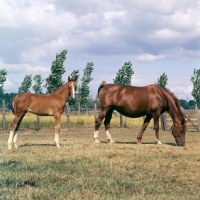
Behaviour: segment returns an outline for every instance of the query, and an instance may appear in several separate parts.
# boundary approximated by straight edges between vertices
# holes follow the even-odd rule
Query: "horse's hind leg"
[[[143,134],[147,127],[149,123],[152,118],[152,115],[147,115],[144,120],[144,122],[140,131],[137,137],[137,141],[138,139],[137,144],[142,144],[142,140],[141,142]]]
[[[106,114],[104,122],[106,133],[106,138],[110,143],[114,143],[114,141],[113,141],[111,136],[110,133],[110,123],[112,116],[113,110],[111,110],[113,109],[109,110]]]
[[[10,132],[8,140],[8,149],[11,150],[12,148],[12,143],[14,143],[14,147],[17,148],[18,148],[17,141],[17,132],[21,122],[25,114],[25,113],[23,114],[19,114],[15,115],[15,119],[14,117],[12,124],[11,125]]]
[[[98,116],[95,121],[95,125],[94,138],[94,143],[97,144],[95,143],[100,143],[100,141],[98,139],[98,134],[100,126],[102,122],[105,117],[107,110],[102,110],[104,111],[101,110]]]

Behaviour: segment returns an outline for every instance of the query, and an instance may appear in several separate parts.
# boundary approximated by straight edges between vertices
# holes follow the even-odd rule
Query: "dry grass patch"
[[[143,139],[144,145],[136,145],[136,137],[139,129],[121,128],[111,128],[111,134],[116,143],[113,146],[106,142],[104,129],[100,128],[100,139],[103,143],[96,145],[93,144],[93,128],[63,128],[60,138],[62,146],[60,150],[53,145],[54,129],[42,129],[38,132],[31,130],[20,130],[19,135],[19,150],[7,151],[7,144],[8,134],[1,133],[0,138],[0,199],[188,199],[199,199],[200,193],[199,189],[200,169],[199,145],[200,140],[199,133],[193,132],[188,132],[186,138],[186,147],[183,148],[174,146],[174,140],[170,132],[165,132],[161,131],[160,137],[164,144],[159,146],[154,143],[154,131],[149,128],[145,133]]]
[[[93,114],[83,115],[84,114],[79,115],[75,114],[71,114],[70,117],[70,126],[73,127],[94,127],[94,123],[95,121],[94,116]],[[37,119],[36,115],[29,113],[27,113],[23,119],[21,123],[20,128],[25,129],[29,128],[32,129],[36,129]],[[134,119],[126,117],[124,117],[124,126],[128,128],[129,127],[140,128],[143,122],[143,117],[139,118],[134,118]],[[53,116],[41,116],[40,119],[40,127],[43,128],[53,128],[55,125]],[[120,124],[119,120],[119,115],[115,114],[114,113],[111,122],[111,127],[119,127]],[[9,130],[12,120],[14,119],[14,115],[11,113],[7,113],[6,118],[6,126]],[[61,127],[66,129],[67,125],[67,118],[64,112],[61,116]],[[149,128],[150,127],[151,127],[153,122],[150,122]],[[0,113],[0,119],[2,115]]]

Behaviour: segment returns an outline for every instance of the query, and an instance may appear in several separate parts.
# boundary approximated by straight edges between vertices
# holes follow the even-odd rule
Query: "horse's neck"
[[[64,103],[68,100],[69,96],[69,94],[68,83],[65,83],[62,87],[57,90],[54,94],[60,97],[61,98],[63,103]]]
[[[182,120],[181,116],[180,115],[177,106],[175,109],[173,108],[170,109],[170,113],[173,123],[174,126],[180,125]]]
[[[166,102],[168,106],[166,107],[168,107],[167,110],[169,113],[172,119],[174,127],[175,126],[180,125],[183,119],[183,114],[182,116],[180,112],[183,112],[179,110],[178,106],[179,106],[176,101],[175,97],[172,95],[171,97],[170,94],[168,92],[164,91],[164,94],[166,95],[165,99],[166,97],[167,102]]]

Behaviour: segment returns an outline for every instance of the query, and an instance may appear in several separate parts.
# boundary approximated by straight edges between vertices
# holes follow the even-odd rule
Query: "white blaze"
[[[74,100],[75,96],[75,90],[73,82],[72,84],[72,97]]]

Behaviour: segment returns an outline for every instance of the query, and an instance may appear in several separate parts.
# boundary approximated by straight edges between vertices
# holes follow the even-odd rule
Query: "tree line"
[[[7,73],[6,69],[0,69],[0,107],[3,99],[7,104],[10,103],[15,95],[26,92],[29,92],[32,85],[32,90],[36,93],[41,95],[46,94],[52,93],[64,84],[64,81],[62,80],[62,76],[65,72],[64,62],[66,58],[67,50],[63,50],[60,54],[56,54],[56,59],[52,62],[51,67],[51,72],[46,79],[42,78],[40,74],[36,74],[33,78],[31,74],[25,76],[19,88],[17,93],[5,93],[3,86],[6,80]],[[78,69],[75,69],[70,75],[70,77],[77,77],[77,92],[76,90],[77,95],[75,101],[69,98],[68,102],[70,107],[78,107],[79,105],[84,108],[89,108],[93,107],[93,103],[96,102],[98,108],[99,104],[98,97],[93,98],[90,94],[90,90],[89,83],[93,80],[92,73],[94,69],[94,65],[92,62],[88,62],[83,72],[83,75],[80,79],[80,73]],[[196,105],[200,109],[200,69],[194,69],[194,73],[192,77],[191,76],[191,81],[193,85],[192,95],[195,100],[185,101],[187,100],[180,99],[180,105],[185,109],[194,109]],[[129,61],[124,63],[124,64],[118,71],[115,78],[113,79],[113,83],[127,85],[131,85],[131,79],[134,72],[131,61]],[[155,83],[160,86],[165,88],[167,85],[168,78],[166,74],[162,73]],[[42,91],[46,88],[46,92]]]

